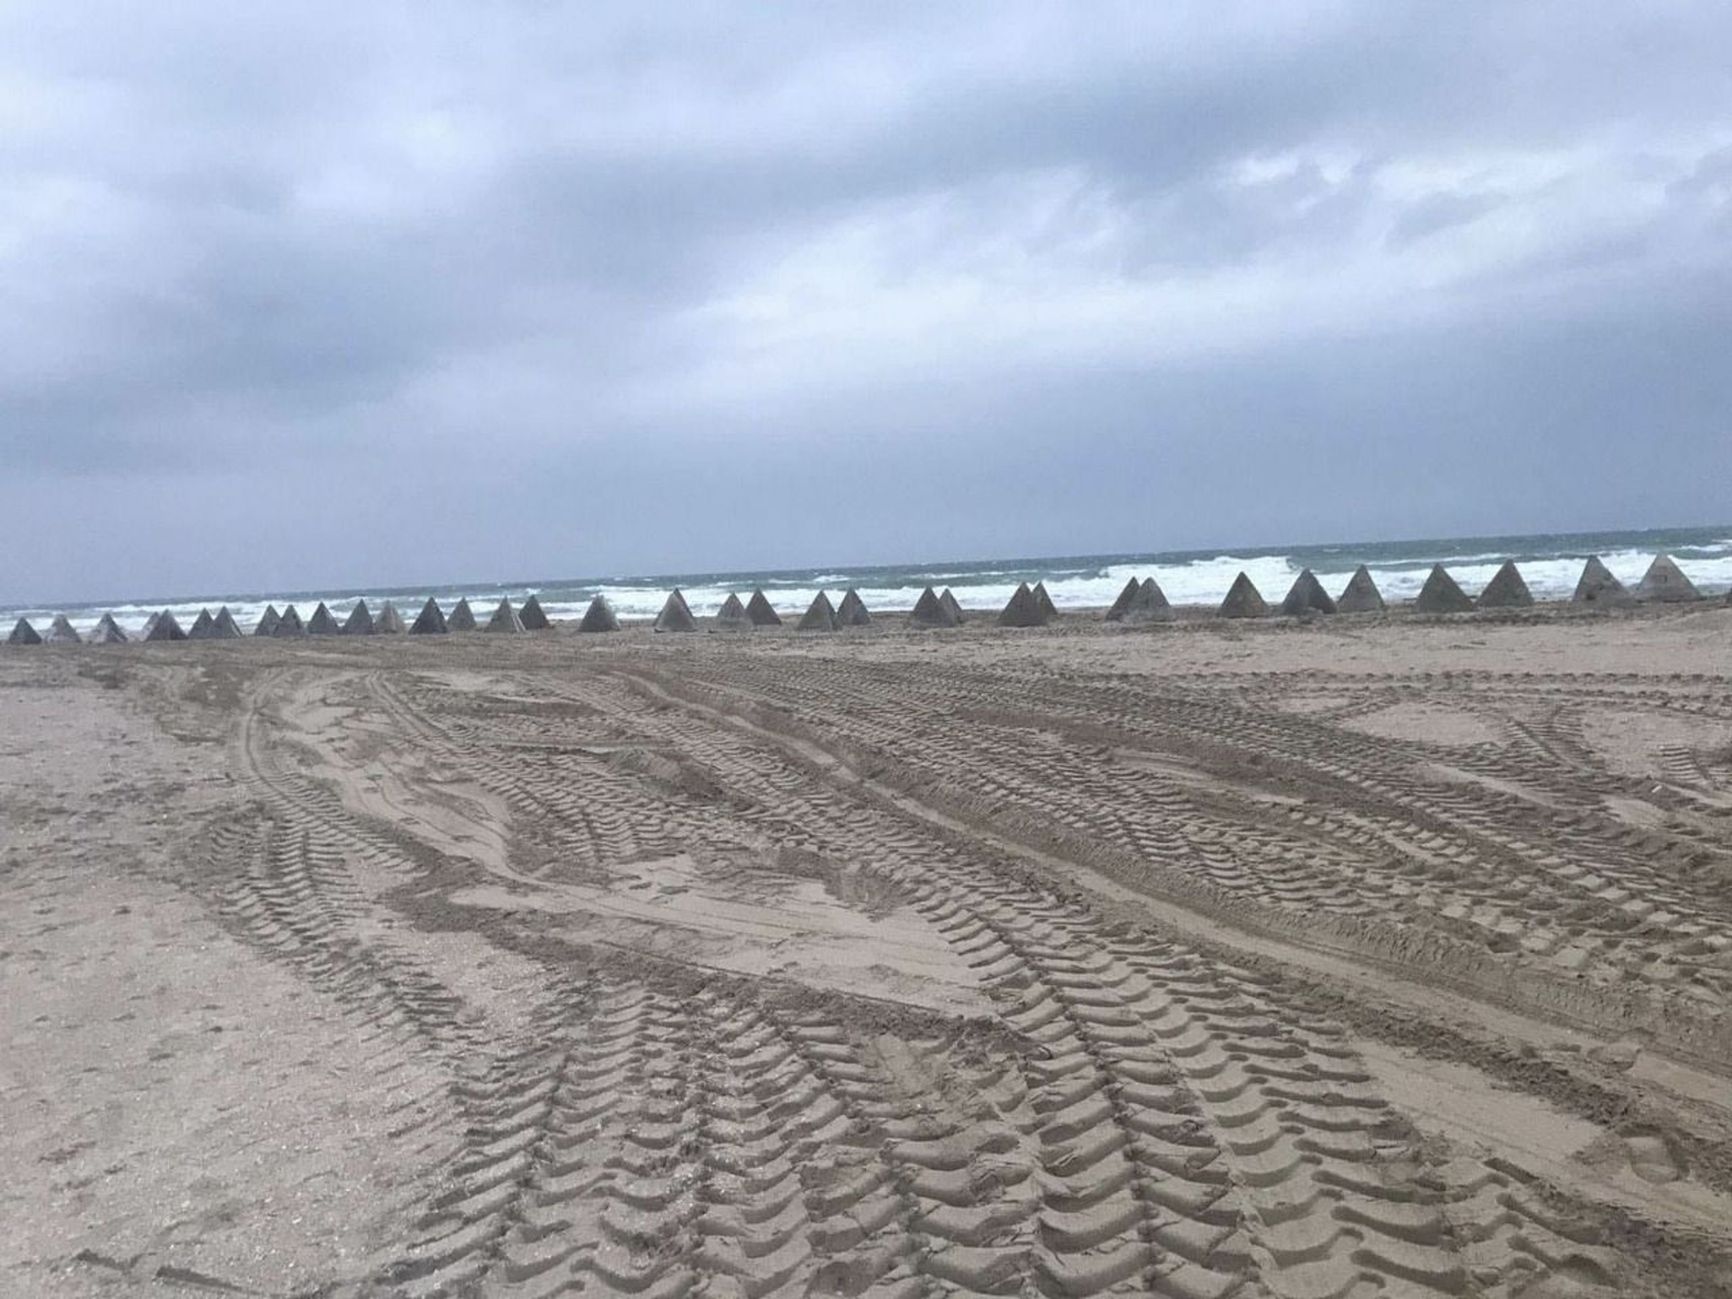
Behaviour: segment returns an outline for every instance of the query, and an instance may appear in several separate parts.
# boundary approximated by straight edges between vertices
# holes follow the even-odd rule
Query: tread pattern
[[[1476,951],[1494,965],[1549,964],[1592,986],[1633,978],[1679,1005],[1732,990],[1721,935],[1732,903],[1705,884],[1724,870],[1725,753],[1665,747],[1655,782],[1623,776],[1598,755],[1581,719],[1597,702],[1670,711],[1639,682],[1492,678],[1426,685],[1497,739],[1454,745],[1388,738],[1367,726],[1412,693],[1402,678],[1311,681],[1297,702],[1291,681],[1253,673],[1132,681],[953,665],[894,670],[848,655],[667,655],[638,649],[581,674],[520,665],[482,675],[325,666],[315,687],[324,706],[351,710],[341,740],[282,720],[310,678],[300,670],[260,678],[236,744],[249,804],[209,834],[223,912],[241,933],[333,994],[379,1046],[379,1068],[435,1080],[405,1117],[403,1148],[422,1167],[412,1233],[377,1261],[357,1293],[419,1295],[1096,1295],[1228,1296],[1515,1295],[1544,1277],[1630,1288],[1632,1269],[1519,1166],[1426,1143],[1380,1093],[1349,1032],[1274,978],[1101,910],[1004,846],[1052,853],[1260,924],[1271,917]],[[801,881],[847,879],[867,914],[913,916],[977,983],[991,1014],[874,1007],[863,997],[714,970],[598,932],[492,917],[487,940],[532,960],[540,975],[527,1030],[493,1024],[460,994],[461,972],[392,932],[403,913],[483,881],[524,893],[633,888],[634,864],[692,857],[700,892],[773,901]],[[460,821],[464,788],[509,812],[505,827],[478,808],[462,829],[506,838],[503,865],[450,841],[449,823],[380,822],[320,772],[347,762],[329,746],[368,738],[428,765]],[[1732,701],[1715,681],[1666,682],[1693,717],[1732,723]],[[1654,811],[1638,825],[1615,813],[1632,802]]]

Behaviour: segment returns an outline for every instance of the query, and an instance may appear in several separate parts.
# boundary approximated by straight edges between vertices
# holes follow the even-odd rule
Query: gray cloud
[[[457,6],[69,7],[0,13],[0,510],[7,536],[0,599],[855,560],[1687,521],[1713,516],[1728,457],[1724,290],[1732,278],[1732,114],[1722,93],[1732,17],[1707,3],[1631,12],[1364,3],[1309,6],[876,6],[857,12]]]

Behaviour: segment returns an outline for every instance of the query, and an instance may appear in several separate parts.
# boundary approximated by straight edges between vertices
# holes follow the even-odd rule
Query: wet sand
[[[1732,1289],[1732,613],[1709,602],[1686,610],[1180,623],[1132,630],[1071,614],[1049,629],[909,632],[895,618],[839,635],[756,633],[394,637],[0,650],[0,1294],[431,1295],[1713,1295]]]

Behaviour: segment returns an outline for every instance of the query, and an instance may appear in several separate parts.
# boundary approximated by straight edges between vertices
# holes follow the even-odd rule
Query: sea
[[[1657,553],[1669,553],[1705,595],[1732,590],[1732,525],[1619,532],[1574,533],[947,561],[902,564],[550,578],[504,578],[431,586],[214,592],[67,605],[0,608],[4,628],[25,616],[42,632],[54,615],[64,612],[79,631],[89,630],[106,611],[128,632],[141,629],[150,615],[166,608],[186,627],[201,609],[227,605],[244,631],[250,631],[268,604],[296,606],[304,619],[323,600],[340,619],[358,598],[375,610],[390,599],[409,621],[430,595],[447,608],[465,596],[483,621],[502,597],[518,602],[533,592],[551,619],[578,619],[594,595],[603,594],[621,619],[653,618],[675,586],[681,589],[695,615],[712,614],[731,591],[746,596],[758,588],[784,613],[801,614],[820,589],[835,599],[853,586],[872,610],[908,610],[926,585],[950,588],[964,609],[998,610],[1020,583],[1041,580],[1061,610],[1109,606],[1129,578],[1153,576],[1174,605],[1215,605],[1242,570],[1271,602],[1279,601],[1299,572],[1309,567],[1332,593],[1339,592],[1358,565],[1367,565],[1388,601],[1414,597],[1432,566],[1441,562],[1469,595],[1476,594],[1506,559],[1515,559],[1536,599],[1568,599],[1587,556],[1597,554],[1626,585],[1638,582]]]

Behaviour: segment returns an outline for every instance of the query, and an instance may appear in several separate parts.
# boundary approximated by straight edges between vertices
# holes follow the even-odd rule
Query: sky
[[[0,600],[312,588],[1732,522],[1732,6],[1704,3],[914,4],[464,3],[108,4],[0,6]]]

